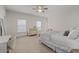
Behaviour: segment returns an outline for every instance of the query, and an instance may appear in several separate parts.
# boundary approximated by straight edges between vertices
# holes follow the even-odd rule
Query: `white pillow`
[[[77,30],[73,30],[69,33],[68,38],[71,39],[77,39],[79,35],[79,31]]]

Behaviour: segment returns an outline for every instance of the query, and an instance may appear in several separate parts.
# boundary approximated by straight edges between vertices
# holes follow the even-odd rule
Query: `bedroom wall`
[[[27,21],[27,30],[31,27],[35,26],[36,24],[34,23],[38,20],[42,22],[42,32],[46,30],[47,26],[46,28],[47,24],[47,22],[46,18],[40,17],[33,15],[21,13],[13,11],[7,10],[6,11],[7,25],[6,24],[7,29],[7,34],[14,35],[12,36],[16,35],[16,29],[17,31],[16,27],[17,29],[16,23],[17,19],[26,19]],[[18,35],[24,34],[28,33],[27,32],[25,33],[19,33]]]
[[[4,14],[6,14],[5,9],[6,8],[2,5],[0,5],[0,18],[3,19],[5,19],[3,18],[7,15]]]
[[[50,13],[49,11],[48,20],[49,28],[53,28],[55,30],[59,30],[60,31],[73,28],[74,27],[79,27],[79,6],[54,6],[54,8],[52,7],[50,7],[54,9],[50,10],[49,8]]]

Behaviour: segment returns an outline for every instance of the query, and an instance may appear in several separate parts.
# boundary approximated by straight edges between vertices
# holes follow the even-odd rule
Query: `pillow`
[[[79,31],[77,30],[73,30],[69,33],[68,38],[71,39],[77,39],[79,35]]]
[[[68,36],[70,32],[71,31],[67,30],[64,32],[64,36]]]

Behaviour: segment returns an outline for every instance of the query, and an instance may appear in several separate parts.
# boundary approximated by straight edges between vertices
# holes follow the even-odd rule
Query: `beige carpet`
[[[46,46],[40,43],[39,41],[40,37],[35,36],[29,37],[25,36],[27,37],[21,37],[16,39],[14,52],[17,53],[53,53],[53,50],[52,50]]]

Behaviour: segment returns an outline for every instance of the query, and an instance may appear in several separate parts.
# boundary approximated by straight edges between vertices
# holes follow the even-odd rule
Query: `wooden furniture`
[[[38,32],[36,28],[37,27],[32,27],[34,28],[29,28],[28,32],[27,33],[28,36],[33,36],[38,34]]]
[[[79,49],[73,49],[72,48],[71,53],[79,53]]]

